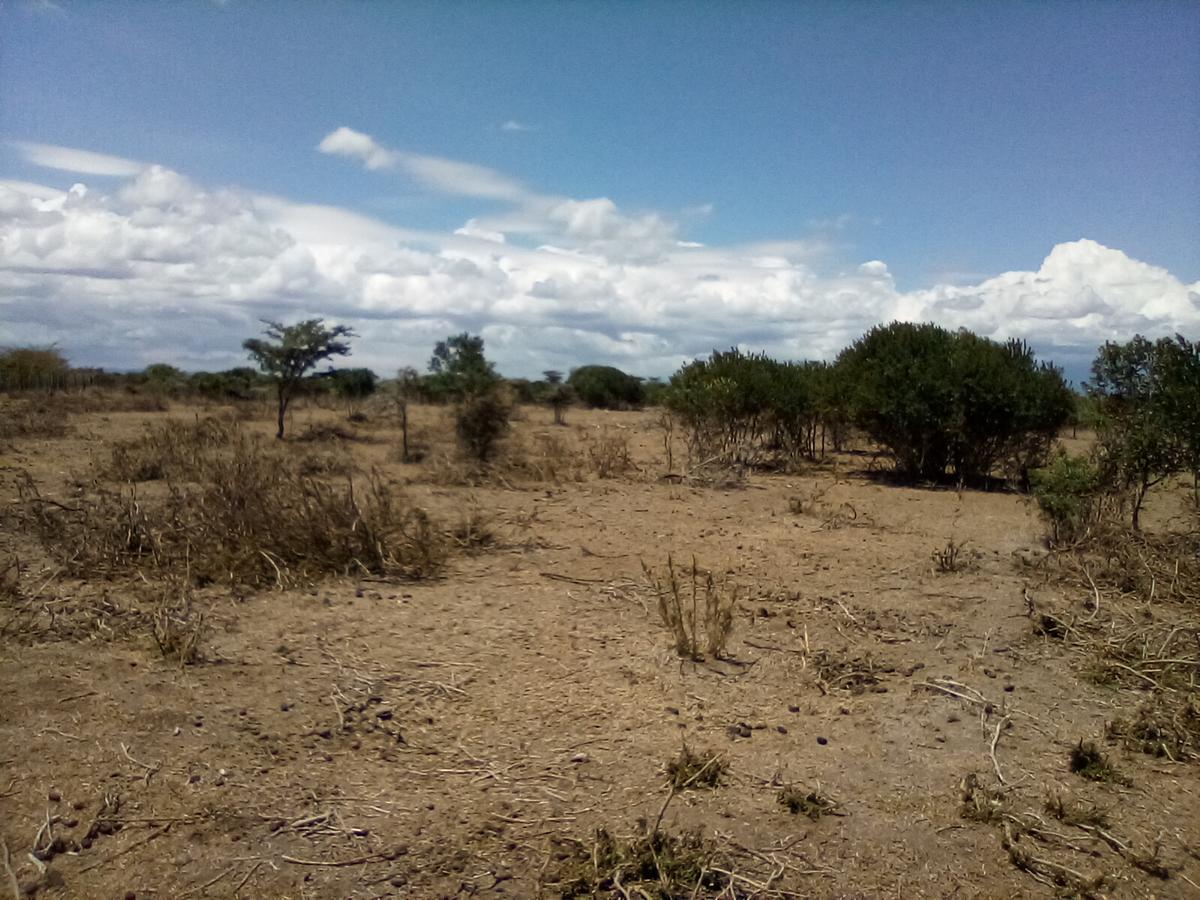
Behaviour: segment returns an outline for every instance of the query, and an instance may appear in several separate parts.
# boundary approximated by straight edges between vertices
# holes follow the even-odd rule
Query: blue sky
[[[185,366],[219,364],[223,329],[268,314],[362,317],[362,360],[386,371],[444,327],[483,330],[503,366],[526,374],[540,366],[568,367],[594,358],[658,375],[716,343],[757,342],[780,355],[827,356],[876,319],[920,316],[998,336],[1028,337],[1050,355],[1079,363],[1099,341],[1130,330],[1200,330],[1200,3],[9,3],[0,9],[0,181],[18,182],[31,203],[63,206],[48,190],[87,185],[89,213],[61,211],[63,244],[9,221],[9,241],[32,254],[0,288],[0,339],[56,341],[75,357],[114,366],[175,355]],[[76,317],[47,315],[46,302],[81,304],[98,321],[121,312],[96,272],[116,261],[143,219],[138,204],[176,210],[151,236],[225,216],[288,232],[286,278],[214,261],[227,239],[192,250],[208,253],[186,280],[159,246],[133,254],[119,273],[142,328],[138,344],[105,334],[90,342],[69,330]],[[125,190],[149,171],[179,173],[168,194]],[[380,154],[373,167],[361,142],[321,144],[338,129],[367,137]],[[463,172],[419,160],[477,166],[475,187],[453,184]],[[334,211],[351,211],[373,224],[347,234]],[[100,167],[68,151],[90,151],[132,163]],[[297,282],[297,247],[311,249],[308,279]],[[195,273],[206,267],[226,277],[197,290]],[[477,246],[452,235],[473,220]],[[178,345],[180,315],[198,323]],[[229,286],[229,270],[247,271],[238,291]]]

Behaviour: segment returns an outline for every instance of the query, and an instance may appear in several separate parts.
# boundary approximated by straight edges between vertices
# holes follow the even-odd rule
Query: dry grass
[[[147,426],[140,438],[114,443],[108,465],[101,468],[102,477],[123,482],[142,482],[166,479],[190,481],[202,478],[216,452],[233,449],[236,444],[244,443],[244,436],[237,421],[229,417],[197,416],[191,421],[167,421]]]
[[[194,603],[191,586],[184,579],[174,579],[167,582],[160,599],[153,609],[151,624],[153,639],[163,659],[178,661],[181,666],[195,664],[203,659],[202,646],[207,634],[207,623],[202,612]]]
[[[543,884],[563,898],[593,897],[662,898],[739,897],[745,894],[732,892],[728,863],[715,845],[694,830],[675,835],[660,830],[642,831],[628,839],[617,838],[601,827],[590,842],[560,839],[557,843],[555,874]]]
[[[588,438],[585,443],[585,456],[590,470],[600,479],[605,479],[624,476],[639,470],[630,453],[628,437],[604,428],[597,436]]]
[[[722,778],[728,770],[728,764],[722,755],[718,752],[710,750],[694,751],[684,743],[679,754],[666,763],[665,770],[672,791],[677,792],[692,788],[715,788],[719,786]]]
[[[310,583],[324,575],[353,573],[422,578],[438,573],[446,556],[446,540],[421,509],[407,503],[376,473],[349,475],[332,483],[307,473],[302,459],[265,446],[263,441],[239,434],[213,454],[199,452],[184,459],[191,483],[167,482],[164,494],[141,496],[133,483],[115,489],[96,482],[66,504],[41,496],[30,480],[23,487],[27,523],[53,557],[70,573],[91,577],[147,571],[161,575],[186,572],[194,582],[283,587]]]
[[[1068,758],[1068,765],[1071,772],[1091,781],[1123,784],[1128,785],[1130,781],[1114,768],[1108,758],[1095,743],[1081,740],[1077,746],[1071,749]]]
[[[664,572],[657,573],[641,562],[646,581],[655,594],[661,619],[672,636],[676,652],[684,659],[703,660],[706,653],[716,658],[723,657],[733,626],[733,617],[737,602],[737,589],[731,580],[718,581],[711,571],[700,569],[694,556],[690,568],[677,568],[669,554]]]
[[[803,814],[813,821],[817,821],[825,815],[837,815],[838,803],[822,793],[819,788],[809,790],[789,785],[782,789],[777,799],[778,803],[787,809],[792,815]]]
[[[1169,694],[1158,694],[1139,706],[1131,717],[1114,719],[1106,725],[1106,734],[1111,739],[1121,741],[1126,748],[1179,762],[1200,759],[1200,696],[1193,692],[1183,693],[1173,692]]]
[[[40,439],[49,440],[62,438],[67,434],[69,427],[68,416],[43,402],[27,401],[6,402],[0,408],[0,441],[9,441],[17,439]]]

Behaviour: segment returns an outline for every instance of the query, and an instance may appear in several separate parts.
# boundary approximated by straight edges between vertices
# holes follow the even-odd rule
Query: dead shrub
[[[207,624],[203,614],[194,604],[190,585],[182,579],[168,581],[158,602],[151,613],[151,633],[163,659],[178,661],[181,666],[196,664],[204,659],[201,648],[207,633]]]
[[[711,750],[693,751],[685,742],[679,754],[666,763],[665,770],[672,791],[676,793],[691,788],[715,788],[719,786],[721,779],[728,769],[728,764],[720,753]]]
[[[1165,757],[1177,762],[1200,759],[1200,696],[1194,693],[1184,694],[1175,693],[1170,695],[1159,694],[1141,705],[1130,719],[1118,718],[1107,723],[1106,732],[1109,739],[1121,741],[1126,748],[1159,757]]]
[[[73,574],[110,576],[145,569],[166,573],[187,571],[196,584],[215,582],[253,586],[307,584],[324,575],[358,573],[420,578],[434,575],[444,562],[447,541],[422,510],[403,502],[377,473],[351,475],[332,483],[302,473],[299,462],[290,455],[265,448],[262,441],[241,435],[235,439],[230,452],[199,458],[193,484],[168,482],[164,496],[147,503],[132,484],[115,489],[97,483],[68,505],[40,497],[31,480],[25,483],[25,508],[30,525],[48,551]]]
[[[630,454],[628,437],[605,429],[598,436],[587,441],[585,453],[590,470],[600,479],[607,479],[626,475],[638,469]]]
[[[673,638],[676,651],[681,658],[702,661],[705,653],[716,658],[722,657],[733,626],[733,615],[737,600],[737,587],[729,580],[718,581],[711,571],[700,569],[694,556],[690,568],[677,568],[669,554],[665,570],[661,574],[653,572],[643,560],[642,567],[647,583],[656,595],[660,617]]]
[[[69,429],[68,417],[62,412],[58,411],[44,403],[25,401],[6,403],[0,410],[0,440],[7,441],[18,439],[36,439],[51,440],[65,437]]]
[[[109,464],[101,469],[101,475],[112,480],[128,482],[140,482],[168,479],[190,481],[200,476],[214,452],[231,448],[242,433],[236,420],[226,417],[198,416],[192,421],[171,420],[147,426],[143,434],[135,439],[113,444]]]

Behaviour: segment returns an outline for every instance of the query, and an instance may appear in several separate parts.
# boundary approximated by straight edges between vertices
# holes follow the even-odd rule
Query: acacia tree
[[[262,370],[276,381],[278,404],[278,417],[277,440],[284,437],[286,410],[304,378],[318,363],[333,357],[349,355],[350,346],[346,338],[357,336],[350,327],[341,325],[326,327],[323,319],[316,318],[289,325],[264,319],[266,339],[246,339],[242,345]]]

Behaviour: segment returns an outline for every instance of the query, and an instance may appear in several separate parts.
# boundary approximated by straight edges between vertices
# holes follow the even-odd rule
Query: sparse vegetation
[[[821,792],[819,788],[811,790],[800,788],[793,785],[788,785],[783,788],[777,798],[778,803],[784,807],[793,815],[803,814],[814,822],[825,816],[835,814],[839,805]]]
[[[728,764],[721,753],[709,750],[694,751],[685,742],[679,754],[667,762],[665,770],[672,791],[677,792],[689,789],[714,788],[719,786],[722,778],[728,769]]]
[[[694,557],[690,568],[677,568],[670,554],[664,572],[656,573],[643,562],[642,567],[646,580],[656,596],[660,617],[673,638],[675,649],[681,658],[702,661],[705,653],[718,658],[723,655],[733,627],[733,615],[737,600],[737,588],[729,581],[719,582],[711,571],[700,569]]]
[[[717,897],[730,886],[729,863],[721,851],[697,831],[688,831],[673,835],[661,830],[641,831],[629,839],[614,838],[606,829],[600,828],[589,842],[560,840],[558,844],[556,872],[545,884],[554,888],[564,900],[571,898],[609,896],[630,896],[655,897],[661,900],[678,897]]]
[[[1108,758],[1095,743],[1081,740],[1078,745],[1071,750],[1069,756],[1069,767],[1071,772],[1091,781],[1124,784],[1128,783],[1126,778],[1119,773],[1111,764]]]
[[[325,574],[361,572],[420,578],[437,573],[445,556],[445,543],[423,510],[401,502],[377,472],[331,484],[300,472],[298,458],[269,450],[256,439],[237,434],[224,452],[194,457],[190,483],[168,482],[166,496],[154,501],[140,495],[132,484],[118,489],[94,483],[67,504],[45,498],[27,481],[24,498],[27,521],[46,547],[68,570],[79,573],[112,575],[146,569],[167,573],[187,571],[197,583],[214,582],[278,587],[309,582]]]

